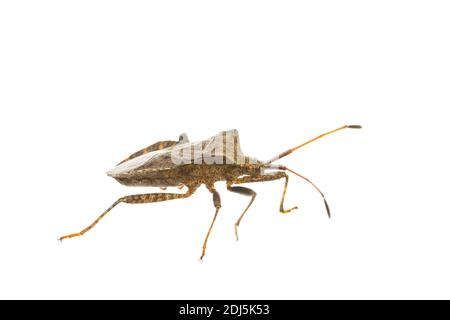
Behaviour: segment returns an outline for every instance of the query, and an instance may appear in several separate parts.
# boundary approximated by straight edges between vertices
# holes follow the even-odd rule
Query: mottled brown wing
[[[160,141],[153,144],[134,153],[128,157],[117,164],[118,165],[119,165],[129,160],[153,151],[160,150],[179,144],[189,142],[187,135],[184,133],[179,136],[179,141],[169,141],[171,140],[164,141]]]
[[[174,165],[181,164],[241,164],[245,163],[246,159],[245,155],[241,151],[238,131],[235,129],[224,131],[218,133],[214,136],[205,140],[187,144],[181,144],[168,149],[169,152],[156,154],[148,161],[139,168],[141,169],[164,167],[168,168],[168,164]]]
[[[234,164],[245,163],[245,157],[241,149],[240,145],[239,132],[235,129],[231,129],[233,130],[223,131],[218,133],[214,136],[207,140],[202,141],[202,151],[201,156],[204,160],[209,158],[208,162],[213,162],[217,164]],[[197,160],[199,159],[194,159],[194,163]]]

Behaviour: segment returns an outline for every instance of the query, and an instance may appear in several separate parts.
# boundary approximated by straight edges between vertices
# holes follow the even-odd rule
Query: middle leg
[[[200,260],[202,260],[205,255],[206,251],[207,243],[212,229],[218,214],[219,210],[221,207],[221,201],[219,193],[217,191],[213,185],[207,185],[208,190],[213,194],[213,202],[216,209],[213,219],[209,228],[203,244],[202,254],[201,255]]]
[[[240,240],[239,239],[238,234],[238,228],[242,219],[249,208],[252,204],[256,196],[256,192],[249,188],[238,186],[231,186],[232,182],[227,182],[227,188],[229,191],[248,196],[252,197],[246,208],[235,223],[235,233],[236,241]]]

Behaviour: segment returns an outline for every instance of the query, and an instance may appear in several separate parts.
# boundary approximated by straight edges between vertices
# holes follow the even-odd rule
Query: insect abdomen
[[[141,178],[119,177],[115,177],[116,180],[120,183],[126,186],[146,186],[163,187],[178,186],[179,184],[178,179],[168,178],[160,177],[162,178]]]

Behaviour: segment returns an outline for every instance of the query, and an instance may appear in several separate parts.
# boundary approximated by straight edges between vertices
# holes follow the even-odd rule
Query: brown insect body
[[[120,198],[90,225],[78,233],[71,234],[61,237],[60,240],[83,235],[92,228],[114,207],[121,202],[128,203],[146,203],[185,198],[193,194],[200,185],[204,184],[213,195],[213,201],[216,211],[204,242],[201,260],[204,256],[208,239],[221,205],[220,196],[214,187],[214,183],[218,181],[226,181],[228,191],[237,193],[251,197],[251,200],[235,224],[235,235],[238,240],[237,227],[255,198],[257,193],[251,189],[235,185],[252,182],[259,182],[286,179],[280,205],[280,212],[287,213],[298,207],[284,210],[284,200],[288,182],[288,176],[285,171],[293,173],[311,183],[320,193],[323,198],[329,215],[329,207],[322,192],[307,178],[281,165],[273,165],[272,163],[301,147],[324,136],[345,128],[360,128],[360,126],[352,125],[341,127],[321,135],[298,146],[282,153],[270,160],[265,162],[244,155],[240,149],[239,136],[237,130],[232,130],[220,132],[209,139],[198,142],[190,143],[185,133],[181,135],[178,141],[164,141],[158,142],[134,153],[121,162],[114,168],[106,173],[125,186],[149,186],[162,188],[179,186],[187,186],[188,190],[186,193],[157,193],[130,195]],[[267,174],[266,169],[278,170]]]
[[[209,139],[199,142],[189,143],[186,133],[181,135],[179,141],[166,141],[158,142],[130,156],[106,173],[125,186],[141,186],[164,187],[178,186],[182,184],[188,186],[206,184],[213,184],[217,181],[231,180],[245,174],[252,174],[264,167],[265,163],[253,158],[244,156],[240,148],[238,130],[222,131]],[[187,160],[182,163],[173,163],[173,155],[184,151],[188,156]],[[205,158],[206,150],[212,150],[207,155],[210,159],[209,163]]]
[[[250,174],[263,166],[249,164],[245,165],[196,164],[185,164],[172,169],[152,170],[146,170],[142,172],[135,173],[131,173],[127,176],[111,176],[123,185],[130,186],[173,187],[183,185],[188,186],[206,184],[213,184],[214,182],[231,180],[245,174]]]

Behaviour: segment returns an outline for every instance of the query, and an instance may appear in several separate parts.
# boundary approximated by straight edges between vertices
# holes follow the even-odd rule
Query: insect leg
[[[239,186],[231,186],[232,182],[227,182],[227,188],[229,191],[248,196],[252,197],[246,208],[235,223],[235,231],[236,241],[238,241],[238,228],[242,219],[249,208],[253,202],[256,196],[256,192],[251,189]]]
[[[141,194],[124,196],[125,197],[120,198],[115,202],[104,212],[91,224],[80,232],[66,235],[59,238],[60,242],[64,239],[76,237],[81,236],[91,229],[110,211],[117,205],[122,202],[127,203],[135,203],[133,204],[142,203],[160,202],[163,201],[177,199],[186,198],[192,195],[198,187],[190,187],[188,191],[184,194],[164,193]]]
[[[280,212],[283,213],[288,213],[293,210],[299,208],[295,206],[295,207],[288,209],[284,209],[284,201],[287,188],[289,179],[288,175],[284,172],[276,172],[272,174],[271,174],[251,176],[246,176],[233,180],[231,184],[238,184],[254,182],[260,182],[271,181],[285,178],[285,183],[282,196],[280,203]]]
[[[216,190],[213,185],[207,185],[208,190],[213,194],[213,202],[216,209],[213,219],[209,228],[203,244],[202,255],[201,254],[200,260],[202,260],[205,254],[208,240],[209,237],[214,224],[218,214],[219,210],[221,207],[221,201],[219,193]]]

